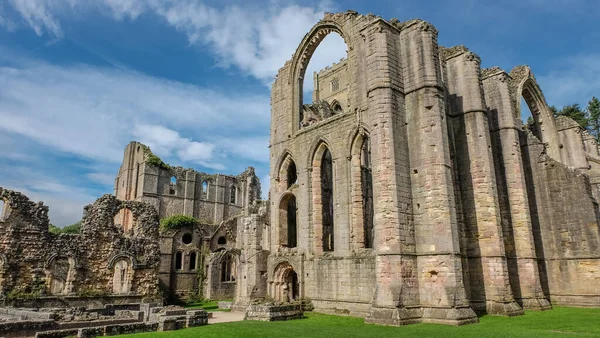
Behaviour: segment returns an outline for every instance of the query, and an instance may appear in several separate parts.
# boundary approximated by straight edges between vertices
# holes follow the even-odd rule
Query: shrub
[[[160,221],[160,227],[161,231],[164,231],[172,229],[179,229],[183,227],[193,226],[197,224],[198,222],[196,219],[190,216],[182,215],[175,215],[170,217],[165,218]]]

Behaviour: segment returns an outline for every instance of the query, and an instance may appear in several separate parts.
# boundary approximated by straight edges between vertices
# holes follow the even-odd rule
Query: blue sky
[[[0,186],[21,191],[50,206],[51,222],[61,226],[75,222],[81,217],[83,207],[105,193],[113,193],[113,181],[122,159],[122,152],[128,141],[137,140],[146,143],[168,163],[210,172],[237,174],[250,165],[255,166],[265,191],[268,186],[270,85],[276,72],[293,53],[304,34],[321,18],[324,11],[354,10],[402,20],[421,18],[433,23],[439,30],[439,44],[446,46],[464,44],[482,57],[482,67],[500,66],[508,71],[516,65],[527,64],[531,66],[550,104],[559,106],[575,103],[585,106],[592,95],[600,96],[600,8],[596,0],[410,1],[291,1],[93,0],[0,0],[0,177]],[[311,63],[312,69],[318,69],[345,55],[343,41],[332,36],[321,45]]]

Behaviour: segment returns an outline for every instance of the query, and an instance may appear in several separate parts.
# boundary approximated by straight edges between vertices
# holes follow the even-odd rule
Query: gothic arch
[[[276,265],[273,271],[273,278],[271,286],[271,295],[276,301],[287,302],[300,299],[299,275],[289,261],[283,261]]]
[[[108,269],[112,269],[114,268],[117,261],[125,259],[125,260],[129,260],[132,265],[133,270],[138,268],[138,263],[134,256],[131,255],[127,253],[118,253],[114,255],[113,255],[109,261],[108,264]]]
[[[289,151],[285,151],[278,162],[277,169],[278,167],[277,174],[278,175],[276,179],[278,183],[279,191],[281,192],[287,190],[291,184],[296,183],[294,182],[289,182],[289,169],[294,170],[295,174],[296,182],[298,177],[298,169],[295,161],[293,157]]]
[[[324,251],[334,251],[334,242],[335,238],[334,223],[334,208],[333,208],[335,197],[334,187],[335,175],[333,155],[327,143],[322,141],[318,143],[316,148],[312,153],[312,159],[310,163],[311,173],[311,199],[313,206],[312,218],[314,251],[318,254]]]
[[[63,295],[70,294],[73,290],[73,283],[76,277],[76,271],[77,263],[74,257],[63,255],[53,254],[45,261],[46,283],[49,293],[55,295]]]
[[[293,123],[293,131],[297,131],[300,127],[300,115],[303,102],[303,88],[305,73],[308,65],[315,51],[323,40],[332,32],[339,34],[345,42],[349,52],[351,49],[351,44],[349,43],[348,34],[346,34],[340,22],[335,21],[336,18],[340,19],[345,16],[330,15],[326,14],[324,19],[317,23],[305,36],[295,52],[292,61],[289,83],[292,88],[292,102],[296,103],[292,105]]]
[[[276,230],[277,234],[278,244],[289,248],[293,248],[297,247],[298,232],[297,223],[297,205],[296,196],[291,192],[288,191],[283,194],[279,200],[278,207],[277,226]]]
[[[521,105],[521,97],[523,97],[531,112],[535,125],[536,136],[543,142],[547,144],[549,155],[556,160],[561,160],[560,151],[560,144],[558,134],[553,115],[546,101],[542,91],[531,70],[528,66],[517,66],[510,71],[513,100],[515,119],[520,126],[522,106]]]
[[[373,213],[373,185],[371,171],[372,168],[370,146],[370,139],[368,131],[363,128],[359,128],[355,133],[350,145],[350,188],[351,212],[350,219],[351,225],[352,241],[351,245],[355,248],[372,248],[374,237],[373,228],[374,224]],[[366,150],[367,154],[365,154],[365,146]]]

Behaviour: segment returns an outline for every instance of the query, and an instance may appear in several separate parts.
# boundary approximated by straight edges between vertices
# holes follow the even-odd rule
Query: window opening
[[[373,197],[372,178],[371,161],[370,144],[369,139],[365,137],[362,144],[361,151],[361,182],[362,190],[363,212],[364,240],[364,244],[365,248],[372,248],[374,236],[373,229],[373,220],[374,216],[373,207]]]
[[[197,253],[195,252],[191,252],[190,255],[189,270],[194,270],[196,269],[197,259]]]
[[[292,185],[297,183],[297,171],[295,163],[292,160],[288,167],[287,176],[287,188],[289,189]]]
[[[321,189],[322,205],[323,249],[325,251],[334,251],[334,231],[333,208],[333,176],[332,159],[330,151],[326,149],[322,156],[321,165]]]
[[[175,262],[175,269],[178,270],[182,270],[183,266],[183,256],[182,252],[178,252],[176,253]]]
[[[192,242],[193,238],[192,234],[189,233],[185,233],[182,237],[182,242],[185,244],[190,244]]]
[[[233,184],[230,189],[230,202],[231,204],[235,204],[236,202],[236,188]]]
[[[235,272],[236,270],[235,262],[231,254],[226,254],[223,259],[221,269],[221,281],[224,282],[231,282],[236,280]]]

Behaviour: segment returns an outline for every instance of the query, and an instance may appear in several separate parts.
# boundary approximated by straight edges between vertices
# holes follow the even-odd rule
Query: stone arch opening
[[[217,240],[217,244],[221,245],[225,245],[227,244],[227,240],[225,236],[220,236]]]
[[[312,164],[312,190],[313,212],[313,218],[315,250],[317,253],[323,251],[334,251],[334,167],[333,158],[328,146],[323,142],[321,142],[314,153]]]
[[[274,269],[274,286],[272,292],[272,296],[276,301],[287,302],[295,301],[300,299],[300,292],[299,277],[292,265],[288,262],[282,262]]]
[[[279,244],[285,247],[292,248],[297,247],[297,208],[295,195],[291,193],[287,193],[282,198],[279,205]]]
[[[201,189],[202,198],[207,199],[208,199],[208,182],[206,181],[205,180],[202,184],[202,191]]]
[[[46,277],[49,293],[53,295],[67,295],[72,292],[73,286],[73,282],[75,278],[75,262],[73,258],[60,256],[51,257],[49,264],[47,264]]]
[[[123,257],[116,259],[113,265],[113,294],[128,294],[131,290],[131,282],[133,278],[133,265],[131,260]]]
[[[370,139],[368,133],[362,128],[356,135],[351,146],[351,178],[352,214],[351,216],[353,240],[356,248],[373,248],[374,234],[373,230],[374,226],[373,185],[372,174],[371,151]]]
[[[114,223],[121,226],[124,233],[128,234],[132,233],[135,226],[136,219],[131,209],[127,207],[122,207],[114,217]]]
[[[336,93],[343,92],[350,82],[347,70],[347,60],[348,42],[340,24],[330,20],[322,20],[306,35],[294,54],[291,78],[294,88],[294,101],[299,103],[293,107],[294,131],[313,124],[333,115],[331,103]],[[313,77],[312,86],[305,88],[304,78],[308,69],[312,70]],[[328,46],[321,55],[321,49],[316,49],[323,43]],[[311,98],[305,93],[312,87],[313,93]],[[337,73],[342,69],[346,72],[341,76]],[[336,55],[334,50],[342,50]]]
[[[514,82],[513,89],[515,92],[514,102],[516,106],[514,119],[521,122],[523,113],[522,101],[524,101],[533,119],[533,124],[530,129],[538,139],[547,144],[548,154],[556,160],[561,160],[559,138],[553,115],[545,99],[540,87],[528,66],[517,66],[511,72],[511,77]]]
[[[223,257],[221,261],[221,282],[236,282],[236,275],[237,269],[236,262],[234,256],[230,253],[226,253]]]
[[[293,185],[298,183],[298,174],[297,167],[294,160],[292,156],[289,152],[285,152],[281,160],[278,165],[278,174],[277,179],[279,190],[282,192],[291,188]]]

